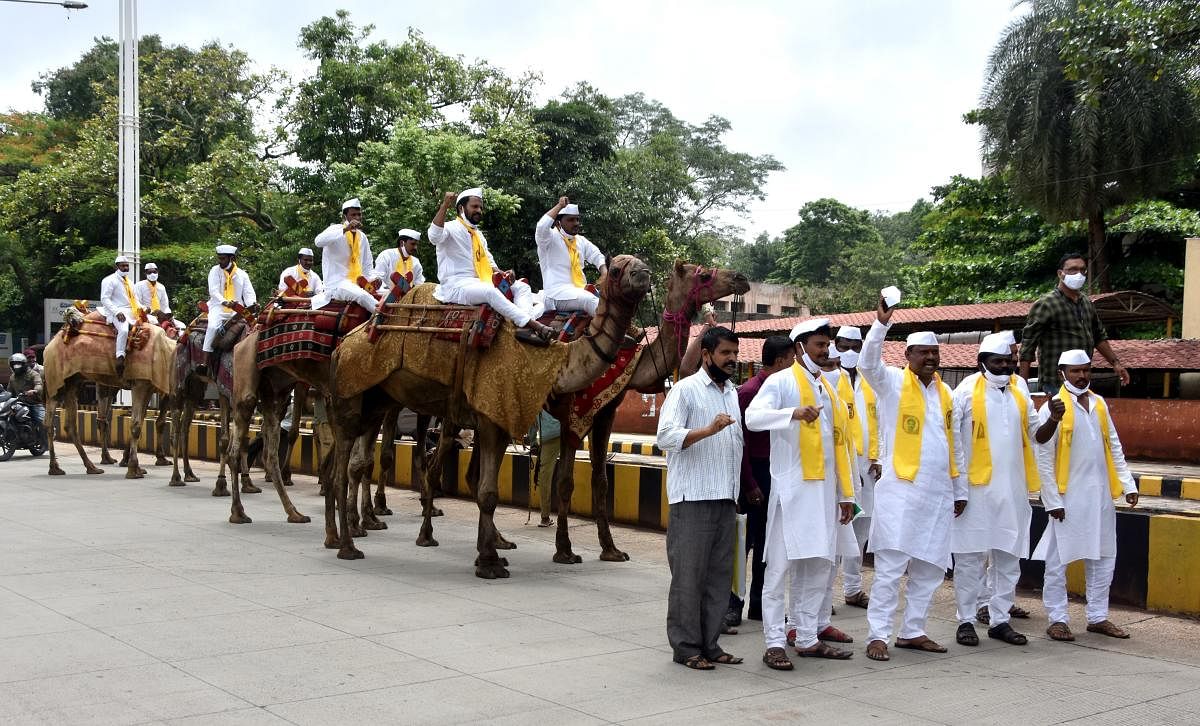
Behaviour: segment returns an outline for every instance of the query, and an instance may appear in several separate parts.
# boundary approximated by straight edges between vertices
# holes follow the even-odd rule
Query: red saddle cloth
[[[256,365],[261,369],[286,361],[303,359],[328,362],[343,336],[367,320],[370,314],[354,302],[333,301],[319,310],[304,308],[305,303],[286,303],[271,306],[258,315],[259,332],[256,349]]]
[[[593,317],[583,312],[556,312],[552,311],[542,315],[538,320],[542,324],[552,328],[556,335],[556,340],[569,343],[579,339],[587,329]]]

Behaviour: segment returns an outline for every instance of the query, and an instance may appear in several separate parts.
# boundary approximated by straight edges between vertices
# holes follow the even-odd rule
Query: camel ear
[[[676,258],[674,265],[674,270],[676,275],[681,275],[685,274],[685,269],[684,267],[686,263],[680,258]]]

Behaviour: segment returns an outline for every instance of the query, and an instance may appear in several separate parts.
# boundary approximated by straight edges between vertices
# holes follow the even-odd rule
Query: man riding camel
[[[144,265],[145,279],[137,283],[134,288],[139,305],[148,312],[149,320],[152,324],[161,325],[169,322],[180,332],[186,329],[186,325],[174,319],[166,287],[159,282],[159,271],[155,262],[149,262]]]
[[[314,245],[322,250],[322,269],[325,279],[323,291],[315,296],[312,302],[313,310],[323,307],[333,300],[353,302],[372,314],[378,302],[371,292],[363,287],[374,268],[374,259],[367,236],[362,230],[362,212],[360,199],[352,198],[342,205],[343,222],[332,224],[315,237]]]
[[[543,284],[542,298],[545,310],[568,312],[576,311],[594,315],[599,301],[598,296],[586,289],[587,282],[583,268],[585,261],[597,268],[601,277],[606,271],[604,254],[580,232],[582,225],[579,205],[569,203],[568,197],[564,196],[540,218],[535,228],[535,235]]]
[[[256,305],[256,295],[249,277],[236,263],[237,247],[230,245],[216,246],[217,264],[211,268],[208,278],[208,305],[207,326],[202,348],[204,352],[208,354],[207,371],[215,373],[218,367],[219,355],[213,349],[214,340],[227,321],[237,315],[237,307],[249,309]]]
[[[130,261],[125,255],[119,255],[114,260],[114,272],[104,278],[101,284],[100,302],[104,309],[107,322],[115,327],[116,333],[115,351],[116,357],[116,375],[121,378],[124,372],[126,351],[130,329],[142,316],[142,308],[137,299],[133,284],[129,279]]]
[[[413,229],[406,228],[399,231],[396,246],[382,251],[376,261],[373,278],[379,281],[381,292],[391,287],[391,276],[394,271],[403,276],[410,272],[412,273],[411,285],[416,286],[425,282],[422,264],[415,254],[421,234]]]
[[[305,247],[298,250],[297,265],[287,267],[281,272],[278,287],[279,292],[301,297],[312,297],[324,291],[324,285],[320,276],[313,268],[314,262],[314,254],[311,248]],[[287,281],[291,277],[291,284]]]

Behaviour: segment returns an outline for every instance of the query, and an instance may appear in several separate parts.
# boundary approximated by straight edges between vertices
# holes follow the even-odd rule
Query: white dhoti
[[[128,337],[131,328],[132,314],[131,308],[117,308],[113,310],[106,309],[106,319],[108,323],[114,326],[116,334],[115,351],[116,358],[126,356]],[[124,316],[124,320],[118,320],[117,315],[120,314]]]
[[[476,279],[464,278],[449,284],[439,284],[434,293],[436,299],[449,304],[472,305],[487,304],[520,328],[528,324],[533,307],[533,294],[528,284],[518,280],[512,286],[514,300],[510,301],[491,283]]]
[[[1115,555],[1102,555],[1097,559],[1084,558],[1086,593],[1086,617],[1089,625],[1101,622],[1108,619],[1110,589],[1115,569]],[[1068,623],[1068,601],[1066,585],[1066,563],[1061,560],[1058,549],[1052,541],[1045,556],[1045,575],[1043,587],[1043,602],[1050,623],[1060,622]]]
[[[832,564],[829,559],[818,557],[788,559],[782,527],[768,528],[765,550],[766,565],[762,595],[762,618],[766,648],[785,647],[786,640],[785,612],[790,612],[791,626],[796,629],[795,647],[802,649],[816,645],[821,609],[825,594],[828,590],[828,579]],[[784,596],[785,588],[791,608],[785,608]]]
[[[319,293],[312,298],[311,307],[316,310],[323,307],[333,300],[355,303],[370,313],[374,313],[378,303],[374,296],[353,282],[344,279],[335,285],[328,285]]]
[[[570,312],[582,312],[594,317],[600,297],[583,288],[563,289],[559,288],[552,292],[547,290],[542,293],[544,306],[547,311]]]
[[[1005,550],[994,549],[987,552],[955,553],[954,558],[954,586],[959,623],[971,623],[974,619],[981,599],[987,604],[989,612],[989,625],[993,627],[1010,621],[1009,612],[1015,600],[1015,588],[1020,575],[1020,559]],[[984,593],[990,591],[989,595],[984,599]],[[990,556],[991,566],[986,566]]]
[[[945,571],[942,566],[912,557],[898,550],[884,549],[875,551],[875,576],[870,594],[870,600],[867,617],[869,628],[868,642],[879,640],[887,644],[891,634],[893,616],[898,606],[901,576],[908,570],[908,582],[905,596],[907,602],[899,637],[909,639],[925,635],[925,626],[933,594],[944,579]]]
[[[207,319],[207,324],[202,348],[203,352],[212,353],[214,340],[224,323],[235,315],[235,312],[223,306],[214,306],[210,304]],[[214,308],[218,308],[215,312],[214,313]]]
[[[842,556],[843,591],[845,597],[851,597],[862,592],[862,558],[871,524],[871,518],[861,514],[852,521],[851,526],[855,535],[858,551],[856,556]]]

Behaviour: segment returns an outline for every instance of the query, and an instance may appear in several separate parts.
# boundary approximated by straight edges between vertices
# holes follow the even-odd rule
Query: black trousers
[[[675,661],[681,663],[693,656],[699,655],[711,660],[720,656],[723,652],[717,643],[727,605],[732,578],[735,525],[735,503],[732,499],[685,501],[669,505],[670,518],[667,535],[667,554],[672,576],[669,593],[667,619],[667,633]]]
[[[767,505],[769,501],[771,486],[770,463],[769,459],[752,458],[750,464],[755,479],[763,495],[763,504],[755,506],[751,504],[742,496],[739,501],[740,508],[747,516],[747,528],[746,551],[750,558],[751,568],[751,581],[748,591],[748,618],[757,620],[761,620],[761,602],[765,571],[765,564],[763,556],[765,551],[765,535],[767,519]],[[729,600],[729,610],[740,613],[745,603],[731,592]]]

